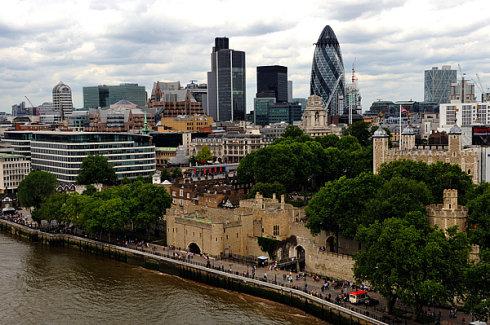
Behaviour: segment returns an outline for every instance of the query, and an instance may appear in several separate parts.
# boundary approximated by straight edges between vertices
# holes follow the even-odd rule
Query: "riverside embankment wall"
[[[216,286],[253,295],[289,305],[303,310],[319,318],[335,324],[385,324],[385,323],[305,293],[302,291],[236,275],[205,267],[191,262],[176,260],[166,256],[161,256],[80,237],[66,234],[50,234],[5,220],[0,219],[0,229],[14,236],[40,243],[70,247],[97,254],[165,273],[170,274]]]

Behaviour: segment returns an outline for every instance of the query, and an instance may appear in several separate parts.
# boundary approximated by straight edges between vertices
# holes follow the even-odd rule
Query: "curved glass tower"
[[[345,85],[344,78],[344,67],[339,44],[335,34],[331,27],[329,25],[325,26],[316,43],[313,59],[310,86],[310,94],[322,97],[325,106],[328,103],[327,111],[329,116],[343,115],[344,111]]]

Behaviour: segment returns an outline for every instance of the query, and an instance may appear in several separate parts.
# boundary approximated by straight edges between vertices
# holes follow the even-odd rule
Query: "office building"
[[[229,49],[229,40],[225,37],[219,37],[215,39],[215,45],[212,50],[211,57],[211,70],[207,75],[208,85],[207,108],[207,114],[213,117],[214,121],[236,121],[245,120],[246,108],[246,80],[245,57],[245,52]]]
[[[58,112],[62,120],[73,111],[72,95],[71,88],[65,84],[60,81],[52,90],[53,106],[54,110]]]
[[[286,101],[291,102],[293,101],[293,81],[289,80],[288,83],[288,100]]]
[[[31,167],[30,161],[23,155],[14,154],[0,153],[0,193],[4,193],[8,191],[13,191],[17,189],[21,181],[30,173]]]
[[[12,116],[19,116],[32,115],[36,115],[35,112],[35,108],[33,107],[26,107],[26,105],[24,101],[22,101],[22,102],[18,104],[12,105]]]
[[[310,94],[320,96],[327,111],[328,116],[335,116],[342,115],[344,111],[345,85],[344,76],[344,67],[341,53],[339,43],[335,34],[331,27],[326,25],[319,37],[315,47],[313,59],[310,86]]]
[[[447,104],[441,104],[439,108],[439,131],[449,131],[453,125],[457,124],[462,127],[468,127],[476,125],[490,125],[490,102],[486,102],[482,103],[478,102],[462,103],[455,102]]]
[[[281,103],[276,103],[274,98],[254,98],[254,109],[253,113],[254,115],[253,124],[264,126],[273,123],[277,123],[284,122],[290,124],[301,121],[302,117],[302,106],[298,103],[289,103],[285,102]]]
[[[212,117],[204,115],[180,115],[173,117],[161,117],[160,124],[157,128],[158,132],[184,132],[186,133],[193,132],[212,133],[212,124],[213,122]]]
[[[291,102],[294,103],[298,103],[301,107],[302,112],[306,109],[307,101],[307,99],[306,98],[302,98],[296,97],[298,98],[293,98]]]
[[[31,156],[31,169],[36,170],[41,170],[49,172],[55,175],[60,183],[75,183],[83,160],[87,155],[104,155],[112,165],[119,180],[126,178],[131,179],[139,177],[151,177],[155,171],[155,146],[151,143],[151,136],[125,133],[66,132],[50,131],[27,132],[21,131],[6,131],[3,142],[12,144],[15,153]]]
[[[145,107],[147,103],[147,95],[144,86],[139,86],[138,84],[128,83],[123,83],[123,84],[111,86],[109,85],[103,85],[87,87],[83,87],[83,94],[84,108],[105,108],[122,100],[126,100],[136,104],[140,107]]]
[[[430,70],[425,70],[424,75],[424,101],[429,102],[434,102],[438,104],[450,102],[450,88],[451,84],[457,82],[457,70],[452,70],[450,65],[443,65],[441,69],[434,67]]]
[[[288,88],[287,71],[287,67],[276,65],[271,66],[257,66],[257,89],[256,98],[275,98],[277,103],[288,102]]]

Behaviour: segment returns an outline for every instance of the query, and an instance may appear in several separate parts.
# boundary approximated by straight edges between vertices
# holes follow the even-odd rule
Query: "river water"
[[[105,258],[88,254],[71,249],[50,247],[21,241],[0,233],[0,324],[185,324],[324,324],[316,318],[306,315],[301,311],[287,306],[245,295],[208,286]]]

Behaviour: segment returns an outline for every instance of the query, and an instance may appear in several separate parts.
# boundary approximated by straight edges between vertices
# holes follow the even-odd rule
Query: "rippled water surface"
[[[168,324],[324,324],[318,320],[290,307],[245,295],[215,288],[100,257],[87,254],[71,249],[46,247],[42,245],[24,242],[0,233],[0,324],[119,324],[123,323],[140,324],[153,323]]]

